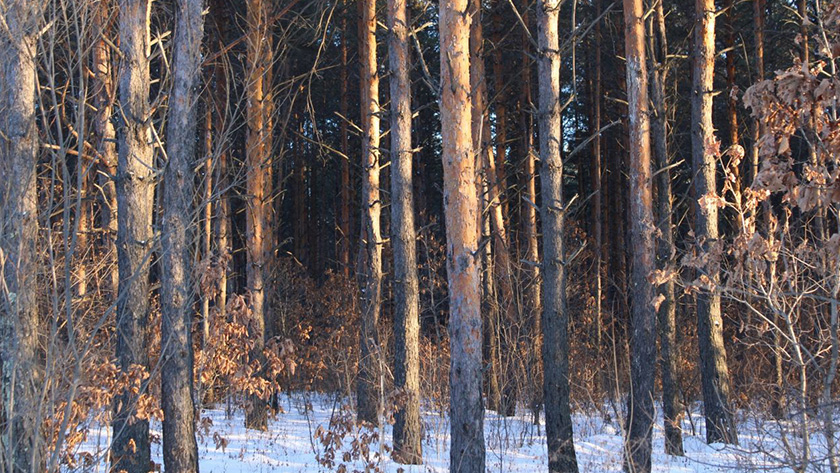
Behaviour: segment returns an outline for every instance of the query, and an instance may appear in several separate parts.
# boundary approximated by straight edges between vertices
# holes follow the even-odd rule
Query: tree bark
[[[162,245],[161,264],[161,402],[163,413],[163,453],[164,467],[168,473],[198,473],[198,452],[195,434],[195,414],[193,376],[194,362],[191,333],[193,308],[191,276],[194,272],[194,261],[191,255],[191,219],[195,176],[196,108],[197,98],[196,85],[201,69],[201,49],[203,33],[202,0],[179,0],[177,4],[172,69],[173,80],[166,133],[167,162],[163,174],[163,190],[161,236]]]
[[[271,63],[271,31],[269,25],[269,4],[263,0],[248,0],[246,17],[248,31],[247,46],[248,73],[246,78],[247,110],[246,166],[247,170],[246,189],[247,194],[246,217],[247,283],[252,320],[250,336],[256,341],[250,353],[251,359],[264,363],[263,351],[266,333],[265,302],[266,252],[266,222],[268,217],[271,180],[270,175],[270,155],[272,147],[272,134],[269,124],[269,90],[271,86],[266,80]],[[267,402],[254,394],[249,400],[246,412],[246,427],[252,429],[267,430]]]
[[[628,402],[627,437],[625,445],[625,471],[632,473],[647,473],[651,471],[652,431],[655,416],[653,402],[656,359],[656,314],[654,306],[654,288],[648,278],[655,268],[654,234],[655,228],[652,203],[652,189],[650,133],[644,15],[645,9],[643,0],[624,0],[624,6],[630,158],[630,238],[633,243],[631,278],[629,282],[632,302],[631,337],[631,389]]]
[[[21,0],[0,4],[0,13],[4,22],[4,30],[0,37],[0,173],[0,255],[0,357],[2,363],[0,370],[0,421],[3,425],[0,441],[1,470],[11,473],[28,473],[39,470],[46,447],[38,434],[40,382],[41,374],[38,351],[39,314],[37,297],[38,253],[38,212],[36,172],[39,150],[39,142],[36,127],[36,65],[37,37],[41,13],[39,3]]]
[[[389,50],[391,110],[391,225],[394,260],[394,315],[395,361],[394,378],[395,388],[403,391],[404,403],[396,413],[393,431],[395,461],[406,464],[422,464],[422,425],[420,415],[419,359],[419,284],[417,268],[412,171],[413,155],[411,133],[412,120],[408,37],[409,28],[405,0],[388,0]]]
[[[656,4],[651,21],[650,48],[652,52],[650,62],[652,119],[651,124],[651,133],[656,166],[659,168],[656,183],[656,220],[659,237],[656,242],[657,269],[667,273],[675,270],[675,254],[672,225],[672,196],[670,171],[666,168],[670,165],[667,143],[668,129],[665,88],[667,76],[667,42],[663,1]],[[661,355],[661,371],[666,455],[684,456],[681,427],[682,407],[679,398],[676,343],[676,312],[675,283],[671,278],[657,287],[657,297],[663,298],[658,310],[659,336]]]
[[[712,121],[713,84],[715,49],[715,6],[713,0],[696,0],[694,39],[692,107],[692,123],[691,130],[694,171],[694,183],[697,199],[716,194],[716,174],[717,142]],[[715,288],[711,291],[701,290],[697,296],[697,316],[701,374],[708,443],[737,443],[737,435],[729,399],[730,383],[723,337],[723,322],[721,312],[719,292]],[[695,233],[705,252],[711,251],[718,243],[718,211],[715,205],[695,205]],[[706,274],[714,286],[719,283],[719,275],[711,263]]]
[[[151,108],[149,101],[150,77],[149,51],[151,47],[147,27],[150,21],[148,0],[120,0],[120,52],[122,56],[119,89],[122,114],[125,118],[119,136],[119,151],[116,182],[118,213],[117,241],[119,280],[119,295],[117,304],[116,355],[120,370],[125,373],[137,366],[148,370],[148,356],[145,344],[149,305],[149,263],[153,246],[154,171],[155,167],[152,134]],[[115,397],[116,412],[112,424],[114,433],[111,450],[112,469],[129,473],[147,473],[150,463],[149,421],[134,418],[139,394],[126,390]],[[140,393],[145,392],[147,384],[144,380]]]
[[[359,374],[356,389],[359,420],[377,424],[382,409],[380,385],[378,321],[380,313],[382,273],[381,206],[379,187],[380,183],[380,131],[379,78],[377,69],[376,42],[376,0],[363,0],[359,2],[360,14],[360,38],[359,42],[362,128],[363,132],[362,168],[363,176],[362,182],[360,255],[363,271],[358,275],[362,301]]]
[[[444,205],[447,245],[447,263],[450,315],[449,324],[451,351],[450,386],[450,410],[451,428],[450,471],[462,473],[483,473],[485,468],[485,456],[482,401],[481,394],[482,338],[480,306],[481,300],[478,251],[478,200],[476,192],[474,159],[471,131],[471,102],[469,52],[470,18],[467,0],[443,0],[440,4],[441,115],[444,183]]]
[[[601,355],[602,351],[603,317],[602,310],[603,288],[602,274],[603,248],[603,215],[602,176],[603,172],[602,155],[602,138],[601,134],[602,112],[602,44],[601,23],[600,19],[595,25],[595,52],[593,108],[593,114],[594,118],[593,129],[597,135],[593,140],[591,171],[593,191],[593,234],[595,241],[596,270],[595,281],[595,348],[598,359],[602,359]],[[600,17],[602,13],[602,0],[595,0],[596,6],[596,17]]]
[[[561,62],[558,25],[559,11],[562,2],[558,0],[539,0],[537,8],[539,96],[539,125],[542,199],[541,216],[543,224],[543,298],[542,327],[544,338],[542,354],[545,373],[543,384],[550,472],[578,472],[573,440],[573,429],[569,400],[569,315],[567,310],[564,241],[565,212],[563,194],[563,162],[560,149],[562,141],[560,99],[560,76]]]
[[[351,193],[349,132],[348,127],[349,114],[348,93],[348,35],[346,13],[342,13],[340,22],[342,35],[341,41],[340,98],[340,112],[342,116],[340,127],[341,150],[344,156],[341,162],[341,200],[339,218],[340,237],[339,242],[339,260],[341,271],[345,278],[349,279],[351,262],[351,233],[350,226],[351,220],[350,213]]]
[[[96,109],[94,116],[94,130],[98,139],[96,146],[98,151],[97,172],[98,186],[103,190],[99,193],[100,205],[100,220],[107,271],[106,286],[113,299],[117,297],[119,274],[116,262],[117,249],[115,242],[117,231],[117,205],[115,179],[118,159],[116,131],[112,120],[115,95],[111,49],[106,40],[111,32],[111,0],[98,0],[94,19],[97,37],[93,45],[93,102]]]

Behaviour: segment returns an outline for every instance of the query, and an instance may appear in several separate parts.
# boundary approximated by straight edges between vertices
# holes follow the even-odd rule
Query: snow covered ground
[[[343,458],[365,450],[358,440],[366,432],[352,429],[343,436],[341,447],[334,448],[335,462],[330,469],[318,462],[317,457],[326,458],[326,448],[318,439],[318,434],[329,427],[331,418],[340,418],[342,410],[336,400],[326,396],[298,393],[282,398],[284,412],[271,421],[267,433],[244,430],[241,411],[228,420],[223,409],[206,411],[202,415],[213,422],[205,422],[199,442],[202,473],[252,473],[337,471],[345,463],[347,472],[364,471],[365,462],[361,460],[341,462]],[[705,445],[702,415],[694,414],[684,424],[686,457],[680,458],[665,455],[661,420],[654,431],[654,472],[743,472],[763,470],[792,471],[782,466],[784,454],[778,435],[781,427],[777,423],[743,419],[739,430],[741,446]],[[485,421],[486,457],[487,472],[547,472],[547,460],[544,431],[535,427],[527,415],[503,419],[488,411]],[[574,418],[576,450],[581,472],[619,472],[622,464],[622,438],[618,423],[601,413],[594,412],[590,415],[576,414]],[[448,472],[448,420],[438,412],[427,409],[424,414],[425,429],[424,454],[425,465],[406,466],[393,463],[387,453],[387,445],[391,444],[391,429],[386,424],[384,446],[376,442],[370,443],[368,458],[384,472]],[[99,455],[99,461],[83,469],[90,472],[107,472],[106,464],[101,454],[108,443],[108,428],[93,429],[81,450]],[[161,447],[158,441],[152,446],[154,460],[161,463]],[[160,436],[160,424],[152,425],[153,435]],[[815,435],[812,448],[816,452],[821,448]],[[795,443],[797,438],[790,428],[788,441]],[[352,412],[344,410],[346,417],[351,418]],[[381,461],[375,458],[381,452]]]

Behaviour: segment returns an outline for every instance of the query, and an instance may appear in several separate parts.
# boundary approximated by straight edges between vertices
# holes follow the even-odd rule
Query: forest
[[[0,469],[1,473],[264,471],[404,472],[775,471],[840,473],[840,334],[837,329],[840,286],[840,1],[824,0],[0,0]]]

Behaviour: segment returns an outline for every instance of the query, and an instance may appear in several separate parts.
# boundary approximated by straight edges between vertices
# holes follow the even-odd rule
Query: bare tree
[[[667,42],[663,1],[658,1],[649,22],[650,28],[649,40],[651,47],[650,63],[651,117],[651,137],[656,164],[658,168],[656,180],[656,218],[658,234],[656,245],[657,270],[661,271],[666,280],[657,287],[657,297],[660,301],[658,311],[659,335],[661,355],[661,371],[665,440],[665,450],[667,454],[680,456],[684,455],[681,428],[682,407],[679,398],[677,363],[675,282],[671,276],[675,271],[675,253],[672,223],[672,198],[670,164],[667,139],[668,127],[665,86],[667,77]]]
[[[449,288],[451,361],[450,376],[450,416],[451,420],[450,471],[462,473],[479,473],[484,471],[485,461],[481,370],[482,362],[481,297],[478,246],[478,202],[471,130],[471,95],[469,73],[469,42],[471,18],[467,0],[445,0],[440,3],[441,114],[444,182],[444,206],[447,242],[447,268]]]
[[[713,0],[696,0],[693,57],[692,123],[691,130],[695,193],[699,199],[716,196],[716,162],[718,142],[715,136],[712,118],[713,85],[715,50],[715,6]],[[701,290],[697,296],[697,314],[700,369],[708,442],[737,443],[737,435],[729,399],[730,383],[723,337],[723,322],[721,312],[719,291],[713,290]],[[717,205],[695,205],[695,233],[706,254],[719,243],[718,210]],[[719,276],[713,264],[709,264],[705,275],[714,287],[719,281]]]
[[[404,403],[396,413],[393,431],[394,443],[394,458],[401,463],[422,464],[422,426],[420,417],[419,314],[419,282],[417,273],[416,238],[412,176],[412,164],[413,156],[411,134],[412,113],[408,55],[408,37],[409,29],[405,0],[388,0],[389,52],[391,109],[391,224],[394,261],[394,317],[395,361],[394,378],[395,388],[402,390]]]
[[[167,160],[163,174],[161,281],[162,324],[161,329],[161,401],[163,412],[163,461],[167,472],[181,473],[198,472],[198,452],[195,434],[195,415],[193,378],[194,362],[191,333],[193,306],[191,275],[195,272],[191,249],[192,204],[195,177],[196,105],[198,96],[195,86],[200,76],[203,29],[202,0],[179,0],[177,6],[172,61],[172,86],[166,133]]]
[[[246,162],[247,174],[246,248],[248,261],[247,270],[247,284],[253,321],[250,326],[255,342],[251,352],[251,358],[263,362],[262,351],[264,347],[266,331],[265,300],[265,291],[267,255],[265,250],[266,240],[266,224],[268,217],[271,180],[271,165],[272,135],[269,116],[269,90],[272,84],[266,79],[271,67],[272,44],[269,16],[269,3],[264,0],[247,0],[247,45],[248,73],[246,78],[247,114]],[[246,427],[264,431],[267,427],[267,406],[265,401],[257,396],[250,396],[246,417]]]
[[[0,469],[10,473],[28,473],[40,470],[45,447],[39,435],[37,418],[40,377],[38,346],[39,322],[37,289],[38,259],[37,241],[38,231],[38,210],[36,177],[39,143],[36,128],[36,59],[38,32],[41,21],[41,3],[23,0],[0,3],[0,18],[5,23],[0,38],[0,175],[0,257],[0,358],[2,362],[0,386],[0,423],[3,427],[0,437]]]
[[[543,309],[542,314],[544,382],[543,386],[546,418],[546,432],[549,456],[549,468],[551,472],[578,472],[573,440],[573,429],[569,401],[569,338],[568,334],[569,316],[567,309],[564,240],[565,212],[563,194],[563,162],[561,154],[562,134],[560,100],[560,75],[561,61],[558,26],[559,12],[562,2],[558,0],[540,0],[537,6],[539,97],[539,122],[542,198],[541,218],[543,223]]]
[[[151,114],[149,99],[150,75],[148,26],[150,19],[149,0],[121,0],[119,4],[120,18],[119,22],[121,63],[119,82],[120,106],[124,120],[119,133],[119,153],[117,171],[118,234],[117,241],[119,280],[119,294],[117,304],[117,330],[116,353],[118,365],[122,372],[127,372],[136,366],[148,368],[148,356],[145,344],[149,306],[149,264],[154,241],[152,222],[154,203],[155,169]],[[145,473],[150,463],[149,421],[135,416],[138,394],[127,389],[115,398],[116,412],[113,422],[113,435],[111,455],[114,471],[124,470],[128,473]]]
[[[359,2],[360,14],[360,38],[359,42],[362,131],[363,129],[361,224],[359,285],[362,293],[361,344],[359,371],[356,390],[359,420],[376,423],[382,410],[379,371],[379,339],[377,330],[381,300],[382,266],[380,179],[380,132],[379,77],[377,67],[376,40],[376,0],[363,0]]]

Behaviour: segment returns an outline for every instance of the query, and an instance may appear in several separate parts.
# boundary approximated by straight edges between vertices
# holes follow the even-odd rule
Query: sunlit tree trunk
[[[340,22],[342,35],[341,39],[340,102],[341,123],[340,128],[341,152],[345,155],[341,161],[341,177],[339,225],[340,232],[339,241],[339,260],[341,271],[345,278],[350,278],[351,256],[351,231],[350,227],[351,219],[350,212],[351,196],[350,156],[348,121],[349,106],[348,101],[349,90],[348,85],[348,35],[346,13],[342,13]]]
[[[38,255],[38,211],[36,173],[39,145],[36,123],[36,65],[37,37],[41,14],[40,3],[22,0],[14,0],[0,4],[0,17],[3,21],[3,31],[0,35],[0,150],[0,269],[0,358],[2,364],[0,371],[0,420],[2,427],[0,434],[0,470],[10,473],[31,473],[39,470],[46,447],[38,434],[38,403],[40,376],[38,345],[39,320],[37,295]]]
[[[471,102],[469,52],[470,18],[467,0],[443,0],[440,4],[441,115],[444,182],[444,207],[447,242],[447,265],[450,313],[449,326],[451,346],[450,395],[451,442],[450,447],[450,471],[462,473],[484,473],[485,457],[483,419],[484,413],[481,394],[482,340],[480,273],[478,253],[478,198],[476,193],[474,160],[471,131]]]
[[[570,409],[569,366],[569,318],[566,294],[566,275],[564,245],[565,212],[563,194],[563,162],[561,154],[562,132],[560,102],[560,74],[561,62],[558,23],[561,0],[539,0],[537,4],[539,99],[539,125],[542,199],[541,216],[543,224],[543,298],[542,327],[544,338],[542,353],[545,372],[543,385],[546,419],[546,431],[550,472],[578,472],[573,440],[573,428]]]
[[[117,245],[119,273],[116,332],[116,356],[119,368],[124,374],[136,366],[148,368],[148,355],[145,343],[149,306],[149,267],[154,237],[152,222],[154,203],[155,167],[152,133],[151,107],[149,101],[150,75],[149,0],[120,0],[119,5],[120,54],[122,58],[119,83],[120,109],[124,120],[119,133],[119,151],[116,180],[118,215]],[[147,473],[150,461],[149,422],[135,417],[138,393],[127,390],[115,396],[116,412],[113,421],[113,439],[111,449],[112,469],[116,471],[124,470],[128,473]]]
[[[696,0],[695,21],[692,66],[693,70],[692,117],[691,133],[695,191],[697,199],[716,194],[716,178],[717,140],[712,119],[713,85],[715,50],[715,6],[713,0]],[[730,384],[724,344],[720,294],[716,291],[701,290],[697,296],[698,338],[700,354],[700,368],[708,442],[738,443],[730,400]],[[718,212],[716,205],[695,205],[695,233],[706,252],[719,243]],[[714,285],[720,281],[716,268],[709,268],[707,275]]]
[[[246,212],[247,285],[252,316],[251,335],[255,341],[250,357],[262,363],[266,329],[265,304],[266,258],[266,230],[265,225],[268,218],[271,180],[270,161],[272,134],[269,124],[269,90],[271,86],[266,77],[271,66],[271,30],[269,24],[269,4],[264,0],[247,0],[247,73],[246,78],[247,112],[246,163],[247,174],[246,183]],[[254,395],[249,399],[246,411],[246,427],[259,430],[267,429],[267,406],[265,401]]]
[[[665,88],[667,73],[667,40],[665,26],[663,1],[656,4],[650,23],[651,27],[649,38],[651,46],[650,70],[651,108],[651,137],[657,170],[656,183],[656,220],[659,237],[656,242],[657,269],[667,273],[675,270],[675,254],[672,224],[672,203],[671,174],[667,167],[671,164],[667,147],[668,127]],[[658,330],[661,354],[661,374],[665,438],[665,450],[667,454],[680,456],[684,455],[681,428],[682,408],[679,398],[676,335],[676,311],[675,282],[670,277],[667,281],[657,287],[657,297],[661,298],[658,314]]]
[[[394,442],[394,458],[402,464],[422,464],[422,425],[420,416],[419,353],[420,322],[419,317],[419,284],[417,269],[412,172],[413,155],[411,133],[412,114],[411,107],[411,87],[409,73],[408,23],[405,0],[388,0],[389,49],[391,112],[391,228],[394,259],[394,322],[395,356],[394,383],[396,389],[402,389],[405,396],[404,404],[396,413],[393,432]]]
[[[356,389],[359,420],[376,423],[382,410],[380,383],[380,365],[379,340],[377,328],[380,311],[382,276],[381,205],[379,188],[380,182],[380,131],[379,78],[377,69],[376,30],[376,0],[361,0],[359,4],[360,12],[360,37],[359,41],[361,104],[363,139],[361,219],[360,258],[362,265],[358,276],[362,298],[359,376]]]
[[[195,414],[193,376],[194,362],[191,333],[193,316],[192,277],[195,271],[191,248],[194,233],[191,229],[195,178],[196,106],[198,97],[196,85],[201,74],[201,49],[203,33],[202,0],[179,0],[177,4],[172,60],[172,85],[166,133],[166,148],[168,160],[164,167],[162,189],[161,256],[161,402],[163,413],[163,458],[166,471],[172,473],[198,473],[198,452],[195,434]]]

